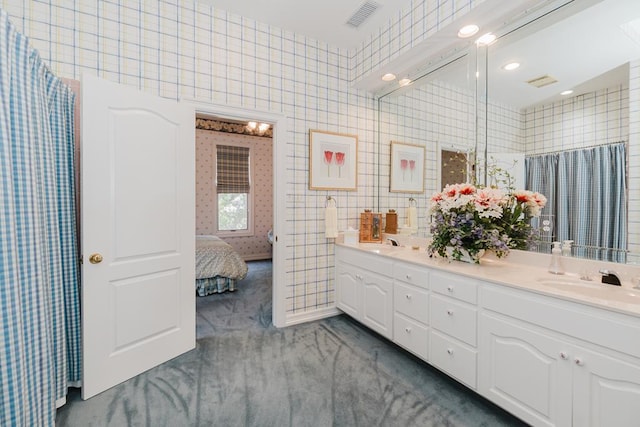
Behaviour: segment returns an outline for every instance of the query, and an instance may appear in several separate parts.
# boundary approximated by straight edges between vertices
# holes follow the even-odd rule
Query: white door
[[[195,129],[193,108],[168,100],[142,93],[134,89],[86,76],[82,80],[82,240],[83,256],[82,279],[83,375],[82,398],[86,399],[195,347]]]

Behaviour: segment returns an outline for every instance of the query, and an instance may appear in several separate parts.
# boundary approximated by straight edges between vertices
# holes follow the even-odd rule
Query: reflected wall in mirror
[[[412,91],[380,99],[380,173],[385,172],[384,142],[393,139],[426,144],[427,158],[424,198],[418,198],[422,218],[426,213],[429,195],[439,189],[438,144],[457,146],[490,156],[497,153],[524,153],[529,169],[526,176],[551,177],[547,171],[533,171],[534,158],[542,156],[602,156],[601,147],[610,147],[614,153],[604,153],[605,157],[614,156],[613,164],[597,163],[610,179],[602,183],[595,180],[596,163],[574,164],[574,160],[554,159],[567,163],[565,172],[572,175],[577,168],[586,179],[570,183],[563,177],[552,177],[547,196],[552,197],[559,193],[553,215],[563,215],[562,221],[556,217],[551,239],[574,240],[582,247],[574,249],[574,255],[636,263],[640,261],[640,197],[640,174],[634,171],[640,170],[640,81],[640,2],[633,0],[604,0],[579,3],[590,7],[569,13],[562,8],[515,30],[509,28],[488,51],[488,96],[477,92],[468,72],[478,62],[471,51],[463,64],[455,63]],[[407,202],[386,193],[382,184],[379,189],[381,207],[402,208]],[[595,244],[584,238],[591,231],[606,235]],[[521,67],[508,73],[503,67],[507,62],[519,62]],[[597,188],[606,188],[598,199],[594,195]],[[558,95],[566,89],[573,89],[572,95]],[[618,195],[611,196],[614,192],[609,181],[614,181]],[[534,87],[529,81],[543,82],[542,87]],[[565,203],[574,199],[579,200],[573,204]],[[579,188],[584,196],[577,197]]]

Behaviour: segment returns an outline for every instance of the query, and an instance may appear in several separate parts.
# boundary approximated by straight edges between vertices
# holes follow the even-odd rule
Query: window
[[[216,145],[216,166],[217,230],[218,234],[223,235],[245,236],[253,234],[253,223],[252,219],[253,199],[250,189],[250,178],[251,164],[250,147],[245,145],[221,145]]]

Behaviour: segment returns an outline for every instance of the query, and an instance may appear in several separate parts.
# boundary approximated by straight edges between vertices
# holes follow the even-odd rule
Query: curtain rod
[[[610,143],[594,145],[586,147],[577,148],[564,150],[559,150],[547,152],[536,154],[525,154],[525,158],[530,157],[534,157],[548,155],[561,153],[568,152],[583,150],[592,149],[599,147],[611,146],[621,144],[628,145],[628,141],[623,140],[619,141]]]

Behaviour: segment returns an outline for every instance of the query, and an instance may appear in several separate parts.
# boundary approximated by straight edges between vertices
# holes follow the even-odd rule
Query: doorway
[[[262,111],[198,102],[192,102],[196,115],[215,116],[223,120],[240,121],[257,121],[271,124],[273,128],[272,144],[273,148],[273,234],[272,261],[272,281],[273,285],[272,298],[272,316],[274,327],[286,327],[286,316],[285,293],[286,288],[284,274],[284,251],[285,243],[283,237],[284,224],[285,190],[285,175],[277,172],[285,168],[285,137],[287,130],[286,116]]]

